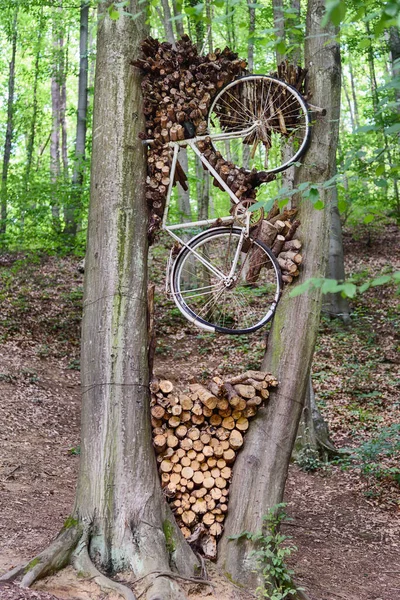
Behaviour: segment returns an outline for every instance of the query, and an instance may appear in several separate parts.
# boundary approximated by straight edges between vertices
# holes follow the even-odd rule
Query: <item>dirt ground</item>
[[[42,258],[34,269],[18,271],[11,257],[3,263],[3,282],[8,282],[7,293],[2,296],[1,316],[5,323],[1,332],[0,373],[0,574],[20,563],[30,559],[50,542],[72,510],[79,457],[79,424],[78,319],[82,280],[76,272],[76,260]],[[399,488],[390,481],[377,486],[361,476],[358,469],[329,464],[309,474],[295,465],[291,465],[286,490],[287,514],[293,519],[282,528],[299,550],[288,559],[296,578],[311,600],[400,600],[400,533]],[[373,293],[353,305],[353,310],[364,319],[359,329],[355,326],[350,343],[348,331],[325,321],[322,325],[314,367],[314,381],[322,412],[329,421],[334,441],[339,445],[355,446],[398,418],[400,397],[398,300],[393,293],[376,288]],[[250,340],[236,339],[229,348],[216,337],[207,337],[179,320],[172,306],[159,300],[158,318],[159,334],[156,371],[175,380],[193,377],[206,378],[214,373],[225,373],[257,364],[263,352],[265,334],[261,333]],[[400,249],[398,228],[392,228],[392,244],[381,244],[379,239],[372,239],[372,246],[347,236],[347,271],[357,273],[364,269],[373,275],[389,264],[400,260],[393,249]],[[0,584],[0,600],[68,598],[78,600],[101,598],[92,587],[73,589],[71,575],[68,571],[62,580],[55,578],[48,589],[26,591],[9,584]],[[210,571],[217,587],[199,589],[192,584],[184,586],[194,599],[217,597],[221,600],[245,600],[252,596],[233,587],[211,566]],[[157,255],[152,264],[158,267]]]

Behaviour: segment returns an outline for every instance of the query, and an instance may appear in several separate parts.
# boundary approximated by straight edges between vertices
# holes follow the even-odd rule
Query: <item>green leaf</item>
[[[377,125],[363,125],[365,126],[358,127],[356,131],[356,133],[367,133],[373,131],[375,131],[379,129]],[[367,153],[363,152],[364,155]]]
[[[383,188],[387,187],[388,183],[387,183],[386,179],[380,179],[375,181],[375,185],[381,188]]]
[[[385,172],[385,164],[382,163],[378,165],[375,171],[375,174],[378,176],[380,176],[384,174]]]
[[[314,209],[318,210],[322,210],[324,207],[325,206],[323,201],[319,199],[314,204]]]
[[[392,276],[390,275],[384,275],[374,279],[371,283],[371,286],[377,286],[385,284],[391,281],[392,280]]]
[[[304,182],[300,184],[299,183],[298,189],[299,191],[303,191],[307,189],[309,187],[309,183],[308,182]]]
[[[310,278],[301,284],[296,286],[289,294],[289,297],[295,297],[302,294],[303,293],[307,292],[309,289],[321,287],[321,286],[325,280],[323,279],[314,278]]]
[[[373,214],[369,214],[365,216],[363,222],[365,223],[363,224],[368,224],[374,220],[375,216]]]
[[[370,40],[367,38],[365,38],[361,40],[358,45],[360,49],[362,49],[366,48],[370,46]]]
[[[336,293],[342,290],[342,284],[339,284],[337,280],[331,279],[326,279],[322,285],[321,290],[322,294],[332,293]]]
[[[120,18],[120,14],[118,10],[115,9],[115,5],[113,4],[111,4],[108,9],[108,13],[110,18],[114,21],[116,21]]]
[[[346,211],[347,207],[347,203],[345,199],[340,199],[338,202],[338,208],[340,213],[342,213]]]
[[[366,282],[360,286],[358,291],[362,294],[363,293],[367,290],[368,290],[370,286],[370,282]]]
[[[278,53],[282,55],[286,54],[286,45],[284,41],[279,41],[276,45],[276,49]]]
[[[385,133],[388,134],[396,133],[400,132],[400,123],[395,123],[395,124],[391,126],[386,129],[385,128]]]
[[[357,290],[357,288],[355,284],[347,282],[343,283],[343,288],[342,295],[346,296],[350,298],[354,298],[356,294]]]

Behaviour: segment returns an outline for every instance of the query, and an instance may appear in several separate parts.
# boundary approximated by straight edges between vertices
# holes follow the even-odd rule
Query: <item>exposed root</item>
[[[117,582],[116,582],[105,576],[95,567],[89,555],[88,550],[87,541],[86,539],[82,539],[72,558],[72,564],[78,572],[82,572],[85,576],[90,577],[104,592],[115,592],[127,600],[136,600],[134,593],[126,586]]]
[[[0,579],[0,581],[12,581],[21,575],[23,575],[20,585],[23,587],[29,587],[37,580],[53,573],[61,569],[69,564],[71,555],[77,544],[82,534],[82,527],[77,524],[67,529],[63,529],[52,544],[46,550],[39,554],[29,562],[18,566],[3,575]]]
[[[0,577],[0,582],[4,581],[5,582],[11,582],[24,572],[24,571],[26,567],[26,563],[22,563],[22,564],[7,572]]]
[[[164,576],[160,575],[156,575],[155,578],[145,589],[138,598],[146,593],[146,600],[186,600],[186,596],[183,591],[175,582]],[[168,576],[174,574],[167,573]]]

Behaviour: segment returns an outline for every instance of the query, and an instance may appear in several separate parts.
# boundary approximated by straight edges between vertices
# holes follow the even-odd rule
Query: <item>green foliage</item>
[[[304,448],[301,449],[296,458],[295,462],[300,468],[302,470],[306,472],[313,472],[321,468],[322,464],[319,455],[318,451],[313,448],[307,443]]]
[[[287,568],[284,560],[298,549],[294,546],[286,543],[292,538],[279,533],[281,523],[288,520],[285,511],[286,503],[280,503],[269,510],[267,515],[263,516],[263,524],[262,531],[256,533],[244,532],[238,535],[229,537],[233,540],[249,540],[255,545],[255,549],[250,555],[255,559],[257,567],[256,572],[262,577],[263,583],[256,589],[257,599],[281,600],[296,596],[296,587],[292,581],[293,571]]]
[[[357,286],[352,279],[342,282],[333,279],[319,278],[310,278],[301,284],[296,286],[290,293],[290,297],[295,297],[313,289],[321,289],[322,294],[335,293],[341,293],[342,297],[354,298],[357,294],[361,294],[367,291],[370,287],[374,287],[389,284],[396,284],[400,289],[400,271],[383,275],[369,280]]]
[[[400,457],[400,424],[395,423],[387,427],[382,428],[378,436],[362,444],[359,448],[352,450],[353,458],[359,462],[362,474],[369,479],[374,478],[379,480],[388,479],[400,484],[400,469],[399,465]]]

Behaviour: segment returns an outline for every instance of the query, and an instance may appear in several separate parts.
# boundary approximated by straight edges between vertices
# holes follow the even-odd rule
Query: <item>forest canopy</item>
[[[0,142],[2,166],[0,243],[3,249],[43,249],[48,251],[84,253],[86,237],[92,134],[91,126],[98,18],[96,2],[59,3],[1,0],[0,32],[1,55],[0,60]],[[340,26],[340,43],[342,67],[342,92],[339,147],[337,157],[337,175],[324,186],[337,184],[339,209],[344,223],[377,223],[383,216],[400,217],[399,178],[400,50],[398,2],[368,2],[327,0],[325,20]],[[250,70],[256,73],[276,72],[276,63],[282,59],[302,64],[305,29],[305,9],[300,2],[257,2],[209,0],[205,3],[185,2],[142,4],[152,35],[161,39],[188,33],[195,41],[199,52],[210,52],[215,48],[228,46],[248,61]],[[198,213],[205,183],[193,164],[189,164],[191,179],[189,212]],[[263,186],[258,197],[266,202],[276,197],[283,206],[294,192],[279,181],[275,186]],[[320,187],[311,182],[301,190],[302,196],[312,200],[316,209],[321,208]],[[210,186],[208,212],[217,214],[224,204],[223,194]],[[128,9],[126,2],[109,3],[104,19],[118,20]]]

